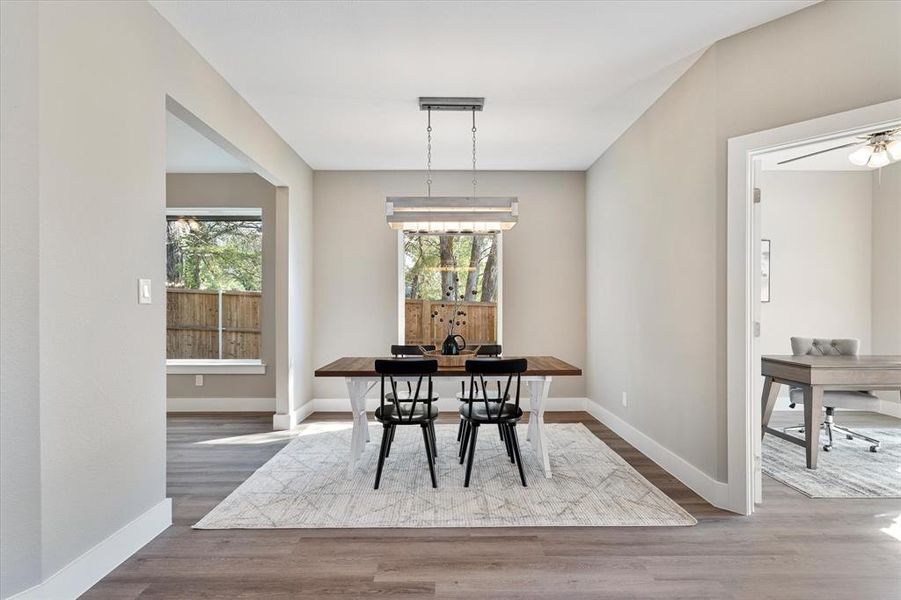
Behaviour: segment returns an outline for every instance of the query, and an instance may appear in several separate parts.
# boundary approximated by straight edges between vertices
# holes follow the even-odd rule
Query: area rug
[[[771,435],[764,436],[762,472],[812,498],[901,498],[901,429],[859,429],[861,433],[882,441],[878,453],[869,453],[869,443],[859,440],[846,440],[843,434],[836,437],[832,451],[826,452],[821,449],[826,440],[825,433],[821,432],[821,446],[816,470],[806,469],[805,448]]]
[[[353,476],[346,473],[351,434],[349,424],[312,423],[193,527],[199,529],[504,527],[573,526],[683,526],[697,524],[694,518],[649,482],[581,424],[550,424],[546,426],[553,477],[545,478],[530,443],[525,440],[525,427],[521,427],[522,455],[528,486],[522,488],[516,467],[509,461],[496,429],[484,426],[480,432],[470,488],[463,488],[464,470],[457,460],[456,424],[436,426],[439,450],[437,490],[431,487],[420,427],[399,427],[377,491],[373,486],[382,427],[371,424],[371,439]]]

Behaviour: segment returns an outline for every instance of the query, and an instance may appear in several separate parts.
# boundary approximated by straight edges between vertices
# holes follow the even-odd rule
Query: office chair
[[[829,391],[823,392],[823,404],[826,414],[820,429],[826,429],[829,441],[823,446],[823,450],[829,452],[832,448],[834,431],[843,432],[848,440],[861,439],[870,443],[870,452],[878,452],[880,441],[834,423],[834,412],[836,408],[876,412],[879,408],[879,398],[870,391]],[[791,337],[792,355],[837,356],[857,356],[859,351],[859,339],[832,339]],[[794,409],[797,404],[803,404],[804,396],[802,387],[790,387],[790,407]],[[804,434],[804,425],[784,428],[784,431],[798,431]]]

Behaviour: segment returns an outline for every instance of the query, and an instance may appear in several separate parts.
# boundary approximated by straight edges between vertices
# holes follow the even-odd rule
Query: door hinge
[[[759,321],[754,321],[753,327],[753,331],[754,337],[760,337],[761,333],[761,325]]]
[[[753,202],[758,205],[761,201],[761,192],[760,188],[755,187],[753,190]]]

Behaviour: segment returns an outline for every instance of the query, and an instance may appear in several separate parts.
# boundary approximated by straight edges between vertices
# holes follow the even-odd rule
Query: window
[[[403,344],[435,344],[439,346],[449,333],[462,335],[469,346],[499,343],[499,302],[501,286],[500,234],[424,234],[413,232],[402,232],[403,288]]]
[[[262,250],[262,209],[167,209],[166,243],[167,267],[167,358],[176,363],[189,359],[193,361],[259,361],[261,354]]]

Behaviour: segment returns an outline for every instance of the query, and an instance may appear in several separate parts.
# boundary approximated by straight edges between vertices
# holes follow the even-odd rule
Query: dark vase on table
[[[465,349],[466,345],[466,341],[461,335],[457,334],[458,335],[448,335],[445,339],[442,345],[442,354],[445,355],[454,356],[459,355],[461,350]],[[461,340],[462,344],[459,344],[456,340],[457,337]]]

